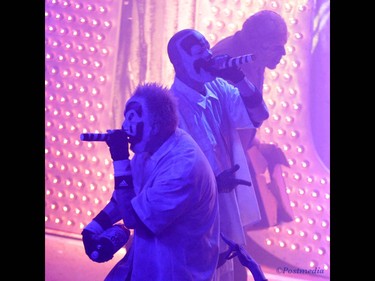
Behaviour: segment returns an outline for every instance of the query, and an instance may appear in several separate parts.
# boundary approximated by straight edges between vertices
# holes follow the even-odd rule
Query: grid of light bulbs
[[[108,100],[115,61],[116,40],[119,16],[118,1],[63,1],[51,0],[46,2],[45,17],[45,72],[45,141],[45,202],[45,221],[46,231],[59,232],[68,236],[79,234],[83,228],[101,208],[112,192],[113,176],[111,160],[106,146],[101,143],[83,142],[79,140],[80,133],[87,131],[93,132],[99,127],[110,128],[108,118]],[[266,72],[264,87],[264,96],[272,115],[261,128],[259,136],[262,141],[276,144],[283,149],[290,165],[283,173],[295,218],[294,222],[253,233],[253,237],[272,253],[303,268],[320,267],[329,272],[330,221],[329,216],[330,186],[329,171],[323,166],[314,148],[309,128],[307,79],[308,55],[312,1],[234,1],[211,0],[198,2],[198,9],[208,9],[209,13],[197,13],[197,29],[206,35],[212,45],[222,38],[238,30],[249,15],[261,9],[270,9],[280,13],[288,22],[289,38],[286,47],[287,54],[275,70]]]

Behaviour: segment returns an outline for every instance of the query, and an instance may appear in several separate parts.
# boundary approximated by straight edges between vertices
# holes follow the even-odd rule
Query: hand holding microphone
[[[113,161],[130,159],[129,158],[128,143],[128,137],[125,131],[120,129],[116,129],[118,130],[107,130],[107,134],[109,135],[108,141],[107,139],[106,142],[109,148]]]
[[[228,80],[234,83],[237,83],[242,80],[245,76],[239,66],[245,63],[251,62],[255,60],[255,56],[251,54],[236,57],[232,57],[226,54],[220,55],[213,57],[208,61],[199,61],[198,64],[204,69],[209,72],[216,77],[220,77],[226,80]]]
[[[242,80],[245,76],[241,69],[239,68],[238,64],[232,63],[235,61],[231,61],[232,58],[228,55],[222,55],[214,57],[209,61],[208,62],[208,66],[207,68],[209,72],[213,75],[217,77],[220,77],[226,80],[228,80],[234,83],[237,83]]]
[[[237,68],[241,65],[245,63],[252,62],[255,60],[255,55],[251,54],[248,54],[236,57],[230,57],[229,55],[225,54],[224,55],[220,55],[213,57],[210,61],[210,67],[217,70],[221,70],[223,69],[237,67]]]
[[[82,141],[105,141],[110,149],[111,156],[114,161],[120,160],[124,160],[129,158],[128,143],[128,137],[125,131],[121,129],[116,129],[112,130],[107,130],[107,133],[84,133],[79,136]]]

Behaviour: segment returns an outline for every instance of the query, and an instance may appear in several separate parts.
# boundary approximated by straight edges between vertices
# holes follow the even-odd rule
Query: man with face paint
[[[127,101],[124,113],[125,118],[121,130],[112,130],[107,141],[113,161],[115,187],[111,200],[97,216],[82,231],[85,251],[95,243],[95,237],[107,228],[122,219],[127,228],[134,230],[132,243],[124,258],[117,263],[107,276],[105,281],[143,281],[147,280],[160,281],[173,280],[200,281],[213,281],[219,255],[219,216],[216,179],[208,162],[202,151],[190,135],[177,127],[178,119],[176,105],[173,97],[165,87],[155,83],[146,83],[138,86],[131,98]],[[129,161],[128,142],[134,155]],[[109,256],[100,262],[110,260]]]
[[[285,46],[287,42],[288,32],[286,23],[282,17],[276,12],[269,10],[262,10],[250,16],[243,24],[241,29],[234,34],[223,39],[214,45],[211,50],[214,56],[218,55],[227,54],[234,57],[241,56],[247,54],[253,54],[256,58],[250,63],[241,65],[241,68],[247,78],[262,92],[263,87],[265,69],[275,69],[280,62],[282,57],[286,55]]]
[[[244,226],[254,224],[261,219],[256,195],[251,183],[251,177],[248,169],[245,155],[236,129],[257,128],[270,116],[263,100],[262,94],[253,84],[248,81],[241,70],[237,67],[218,69],[212,66],[212,54],[209,43],[203,35],[194,29],[184,29],[172,36],[168,43],[168,56],[175,69],[175,78],[170,90],[177,99],[179,111],[179,126],[190,134],[200,146],[210,163],[217,180],[219,194],[220,230],[230,240],[239,245],[245,245]],[[234,273],[233,258],[218,267],[216,274],[216,280],[225,281],[234,281]],[[220,253],[224,254],[228,247],[224,241],[220,239]],[[225,80],[230,80],[232,84]]]
[[[246,76],[261,92],[263,89],[264,77],[266,69],[274,70],[280,62],[282,57],[286,55],[285,46],[287,42],[288,34],[287,25],[284,19],[276,12],[269,10],[261,10],[252,15],[244,22],[241,30],[237,31],[234,35],[226,37],[220,41],[211,49],[214,56],[226,54],[235,57],[247,54],[253,54],[256,58],[253,62],[240,66]],[[282,166],[290,167],[283,152],[277,145],[262,143],[255,137],[257,129],[239,130],[240,137],[247,154],[250,171],[252,175],[254,186],[257,192],[261,189],[266,190],[272,190],[264,200],[259,200],[262,220],[254,226],[248,229],[259,229],[277,225],[283,222],[288,222],[293,221],[293,214],[282,174]],[[265,173],[269,173],[269,180],[263,181]]]
[[[276,12],[269,10],[261,10],[248,18],[244,23],[241,30],[237,31],[234,35],[226,37],[214,45],[211,50],[214,56],[226,54],[227,55],[235,57],[247,54],[254,54],[255,60],[250,63],[242,64],[241,68],[247,79],[252,82],[259,91],[263,91],[264,74],[266,69],[274,70],[280,62],[283,56],[286,55],[285,46],[287,42],[288,32],[286,23],[282,17]],[[243,130],[240,137],[246,145],[250,147],[253,141],[255,142],[254,137],[256,133],[257,129]]]

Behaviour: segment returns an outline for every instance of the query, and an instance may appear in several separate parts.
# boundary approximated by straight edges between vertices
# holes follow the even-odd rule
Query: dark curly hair
[[[153,122],[159,125],[160,130],[163,135],[169,135],[175,131],[177,127],[178,123],[178,117],[176,103],[175,99],[167,87],[155,82],[149,82],[147,83],[142,83],[138,85],[133,94],[132,97],[142,98],[145,102],[151,118]]]

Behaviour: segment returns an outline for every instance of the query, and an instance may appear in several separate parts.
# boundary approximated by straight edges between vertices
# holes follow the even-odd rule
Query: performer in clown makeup
[[[212,54],[210,50],[210,46],[207,40],[202,36],[193,32],[185,34],[183,31],[174,37],[175,44],[172,44],[176,47],[168,50],[170,57],[178,66],[176,69],[176,76],[187,81],[187,83],[191,83],[202,89],[204,88],[202,83],[212,81],[215,77],[203,67],[212,58]]]
[[[196,281],[214,281],[214,276],[219,257],[219,216],[216,180],[209,163],[201,150],[191,136],[177,127],[178,119],[175,101],[166,88],[156,83],[146,83],[138,86],[133,95],[126,104],[122,129],[109,131],[109,140],[107,140],[114,168],[115,189],[110,201],[83,230],[82,236],[86,254],[92,259],[90,252],[98,245],[97,236],[121,219],[126,227],[133,230],[133,240],[124,258],[118,262],[106,277],[104,281],[138,281],[153,280],[158,281],[173,280]],[[102,250],[100,258],[93,261],[97,262],[106,262],[114,256]],[[135,155],[129,160],[128,142]]]
[[[127,103],[126,108],[124,114],[125,120],[123,123],[122,129],[126,132],[130,144],[130,148],[133,152],[137,152],[136,146],[138,145],[138,152],[144,152],[146,149],[148,138],[147,140],[147,135],[149,135],[149,131],[145,132],[143,131],[150,129],[149,127],[144,125],[147,120],[147,116],[143,116],[146,114],[142,109],[144,101],[135,101],[137,100]]]
[[[288,38],[288,31],[286,22],[281,15],[271,10],[260,10],[246,19],[242,26],[236,33],[221,40],[215,44],[212,48],[213,55],[221,55],[225,54],[236,57],[246,54],[254,54],[256,58],[254,62],[242,65],[242,69],[246,77],[250,81],[261,91],[263,90],[264,78],[267,71],[275,69],[286,54],[285,48]],[[284,169],[290,166],[281,148],[274,144],[265,143],[256,137],[257,129],[239,130],[241,141],[247,154],[250,171],[254,180],[253,183],[256,190],[267,190],[272,190],[263,200],[260,200],[260,208],[262,216],[262,221],[248,229],[259,229],[273,227],[280,224],[293,221],[294,217],[283,176]],[[267,181],[263,180],[267,177]]]
[[[170,38],[167,48],[168,55],[175,71],[175,77],[170,90],[178,101],[179,121],[179,127],[188,132],[195,140],[201,148],[208,159],[216,178],[219,193],[220,231],[229,239],[239,245],[245,245],[245,238],[244,227],[259,222],[261,218],[258,203],[247,164],[246,157],[239,138],[237,130],[258,128],[269,116],[268,110],[263,100],[262,93],[246,78],[241,70],[237,67],[228,68],[219,70],[215,68],[209,43],[201,33],[193,29],[180,30]],[[220,263],[216,273],[216,280],[225,281],[235,281],[234,262],[238,262],[237,258],[227,260],[224,264]],[[220,239],[220,253],[225,254],[227,247],[226,243]]]

